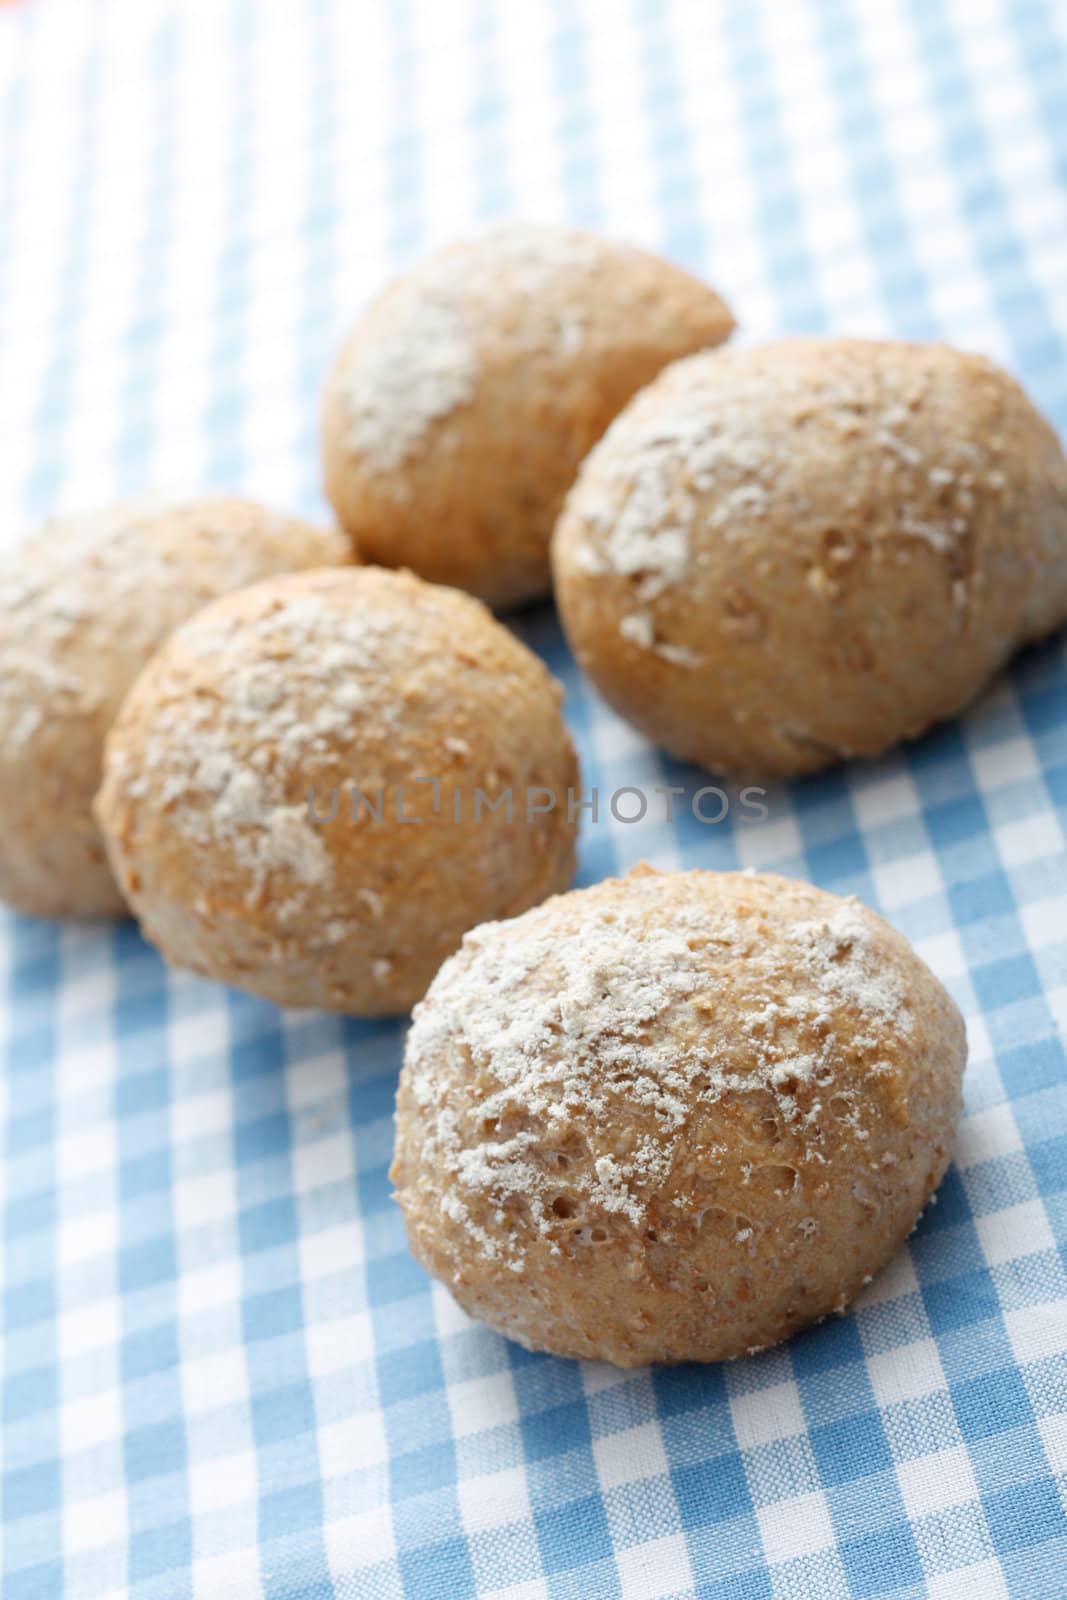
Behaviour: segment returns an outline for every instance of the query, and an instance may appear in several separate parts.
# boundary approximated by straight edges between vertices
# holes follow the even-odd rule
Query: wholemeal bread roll
[[[468,589],[497,607],[510,606],[549,591],[548,541],[563,498],[583,457],[621,407],[670,360],[728,337],[734,322],[717,294],[682,270],[642,251],[564,227],[500,224],[441,252],[395,281],[371,306],[338,356],[326,389],[323,418],[323,457],[327,495],[366,559],[389,566],[407,566],[426,578]]]
[[[561,515],[554,541],[555,588],[565,629],[581,663],[615,709],[675,755],[737,774],[791,775],[810,771],[844,757],[871,756],[957,712],[1021,644],[1055,629],[1067,616],[1067,464],[1056,436],[1013,380],[985,360],[940,346],[812,337],[695,356],[673,366],[631,403],[588,459]]]
[[[124,909],[90,811],[99,780],[104,738],[134,677],[167,636],[207,601],[273,573],[352,560],[350,545],[340,533],[269,512],[253,502],[230,496],[213,496],[177,503],[147,500],[89,514],[56,518],[0,565],[0,896],[28,914],[118,916]]]
[[[958,1008],[901,936],[859,903],[772,875],[638,870],[555,899],[519,918],[471,932],[415,1012],[399,1087],[393,1176],[413,1252],[470,1313],[531,1348],[633,1366],[650,1362],[715,1361],[766,1346],[848,1304],[904,1240],[947,1169],[960,1105],[966,1039]]]
[[[576,761],[560,712],[561,690],[538,659],[471,597],[397,573],[359,568],[311,573],[262,583],[207,608],[176,634],[139,677],[107,742],[104,782],[95,808],[117,877],[146,934],[172,962],[291,1006],[314,1006],[366,1015],[403,1012],[419,997],[466,929],[485,918],[511,916],[568,884],[574,865]]]

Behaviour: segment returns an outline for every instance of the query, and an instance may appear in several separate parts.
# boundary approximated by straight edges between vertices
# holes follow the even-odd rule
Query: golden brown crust
[[[323,529],[234,496],[215,495],[178,503],[144,500],[85,515],[56,518],[2,565],[0,582],[0,896],[31,915],[119,915],[125,912],[91,813],[106,734],[134,677],[164,639],[207,601],[273,573],[352,560],[351,546],[336,529]]]
[[[747,774],[798,775],[846,756],[872,756],[961,709],[1020,644],[1056,628],[1067,616],[1067,464],[1056,436],[1013,380],[983,359],[938,346],[815,337],[698,355],[673,366],[631,404],[586,461],[557,526],[553,554],[560,615],[579,660],[612,705],[658,743],[710,768]]]
[[[368,561],[411,568],[430,580],[458,585],[501,608],[549,592],[548,544],[560,506],[582,458],[624,404],[667,363],[693,350],[722,342],[734,327],[730,313],[713,291],[680,269],[644,252],[571,229],[511,223],[496,227],[444,250],[393,283],[369,309],[338,356],[326,387],[323,415],[323,457],[327,495]]]
[[[763,1347],[848,1304],[905,1238],[948,1167],[958,1114],[966,1037],[957,1007],[902,937],[864,906],[774,875],[698,872],[660,874],[643,869],[555,899],[510,923],[476,929],[443,969],[413,1018],[398,1095],[394,1180],[413,1252],[471,1313],[532,1348],[633,1366],[652,1361],[720,1360]]]
[[[539,660],[471,597],[380,568],[304,574],[254,586],[203,611],[149,664],[132,691],[108,741],[103,785],[96,807],[118,879],[146,933],[172,962],[292,1006],[314,1006],[366,1015],[401,1013],[419,997],[467,928],[487,917],[508,917],[567,885],[573,871],[575,830],[565,793],[577,784],[577,762],[559,711],[561,691]],[[559,803],[526,819],[526,790],[550,789]],[[475,818],[478,788],[498,805]],[[500,797],[512,789],[511,819]]]

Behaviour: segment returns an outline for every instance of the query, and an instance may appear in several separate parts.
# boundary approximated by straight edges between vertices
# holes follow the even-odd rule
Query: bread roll
[[[290,1006],[314,1006],[369,1016],[406,1011],[468,927],[519,912],[569,883],[574,864],[575,814],[566,792],[578,784],[574,752],[560,716],[561,691],[539,660],[471,597],[381,569],[359,568],[303,574],[262,583],[207,608],[174,635],[136,682],[108,740],[103,784],[96,808],[116,874],[146,934],[171,962]]]
[[[548,545],[560,504],[584,455],[632,394],[677,356],[726,339],[733,325],[729,311],[714,292],[682,270],[647,253],[568,228],[512,223],[494,227],[445,249],[395,281],[370,307],[339,354],[325,390],[323,456],[327,495],[368,561],[408,567],[428,579],[464,587],[500,609],[548,593]]]
[[[650,1362],[713,1361],[759,1349],[846,1305],[898,1249],[947,1169],[959,1110],[966,1037],[957,1007],[902,937],[862,905],[774,875],[639,870],[554,899],[514,921],[477,928],[442,970],[414,1015],[398,1095],[393,1176],[413,1252],[471,1314],[530,1348],[633,1366]]]
[[[272,513],[249,500],[220,495],[176,503],[150,499],[89,514],[56,518],[0,565],[0,896],[26,913],[49,916],[117,916],[125,910],[90,813],[99,781],[103,741],[132,679],[167,636],[207,601],[273,573],[352,560],[350,545],[338,532]]]
[[[738,775],[796,775],[848,757],[873,756],[962,709],[1019,646],[1058,627],[1067,616],[1067,465],[1058,439],[1013,380],[983,359],[941,346],[812,337],[694,356],[673,366],[630,404],[586,462],[561,516],[554,542],[555,581],[563,625],[580,661],[610,703],[651,738],[682,758]]]

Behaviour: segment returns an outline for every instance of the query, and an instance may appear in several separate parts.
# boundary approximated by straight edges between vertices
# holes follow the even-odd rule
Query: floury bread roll
[[[0,565],[0,898],[33,915],[118,915],[124,910],[90,809],[99,781],[104,739],[125,694],[142,666],[171,632],[206,602],[271,574],[352,560],[351,546],[340,533],[267,511],[253,502],[231,496],[212,496],[181,502],[144,500],[85,515],[56,518]]]
[[[539,660],[472,597],[380,568],[302,574],[260,584],[207,608],[176,634],[138,679],[107,742],[106,775],[96,807],[117,877],[146,934],[173,963],[287,1004],[374,1015],[408,1010],[469,927],[485,919],[509,917],[568,884],[573,871],[576,824],[567,793],[579,783],[574,753],[560,715],[561,690]]]
[[[847,1305],[901,1244],[947,1169],[960,1107],[966,1036],[956,1005],[902,937],[862,905],[777,876],[702,872],[659,874],[642,867],[625,877],[556,898],[519,918],[471,932],[415,1012],[398,1094],[393,1176],[413,1252],[470,1313],[531,1348],[620,1364],[720,1360],[766,1346]]]
[[[440,252],[394,282],[367,311],[337,358],[324,397],[323,454],[327,495],[367,561],[410,568],[428,579],[465,588],[500,608],[546,594],[549,588],[548,546],[560,505],[581,460],[622,406],[667,363],[691,351],[723,341],[734,327],[730,313],[712,289],[656,256],[568,228],[511,223],[496,226]]]
[[[1048,633],[1067,619],[1067,464],[1057,437],[1013,380],[988,362],[945,346],[813,337],[694,356],[673,366],[631,403],[585,462],[553,539],[556,591],[565,630],[578,658],[610,703],[650,737],[684,759],[737,774],[797,775],[846,757],[871,756],[959,711],[1020,645]]]

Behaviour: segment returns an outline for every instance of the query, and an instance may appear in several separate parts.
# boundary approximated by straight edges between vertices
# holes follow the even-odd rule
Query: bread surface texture
[[[900,934],[862,904],[771,874],[638,870],[553,899],[517,920],[473,930],[414,1013],[398,1094],[393,1178],[413,1253],[469,1313],[530,1348],[627,1365],[733,1358],[774,1343],[828,1314],[844,1310],[900,1246],[944,1175],[953,1148],[966,1048],[962,1019],[949,995]]]
[[[128,689],[153,652],[195,611],[217,597],[275,573],[352,561],[351,547],[338,530],[318,527],[235,496],[215,495],[184,501],[145,499],[86,514],[54,518],[0,566],[0,898],[31,914],[50,916],[118,916],[125,911],[92,816],[92,800],[99,783],[104,740]]]
[[[671,366],[629,405],[587,459],[559,520],[553,546],[556,593],[565,630],[579,660],[611,705],[661,746],[710,769],[752,776],[797,776],[845,758],[873,756],[960,711],[1021,645],[1049,633],[1067,619],[1067,464],[1058,438],[1013,379],[986,360],[943,346],[841,338],[798,338],[699,354]]]
[[[553,525],[582,458],[633,394],[676,357],[726,339],[734,323],[721,298],[690,274],[644,251],[563,226],[501,223],[444,249],[395,280],[363,315],[335,361],[324,395],[323,462],[327,495],[368,561],[408,567],[429,579],[467,589],[500,610],[546,594],[550,586],[548,551]]]
[[[308,573],[256,585],[203,611],[172,638],[139,678],[110,736],[97,812],[119,882],[148,936],[174,964],[249,990],[282,1005],[375,1015],[407,1011],[472,924],[518,913],[571,881],[576,827],[566,796],[578,783],[575,754],[560,714],[561,691],[540,661],[473,598],[402,573],[361,567]]]

